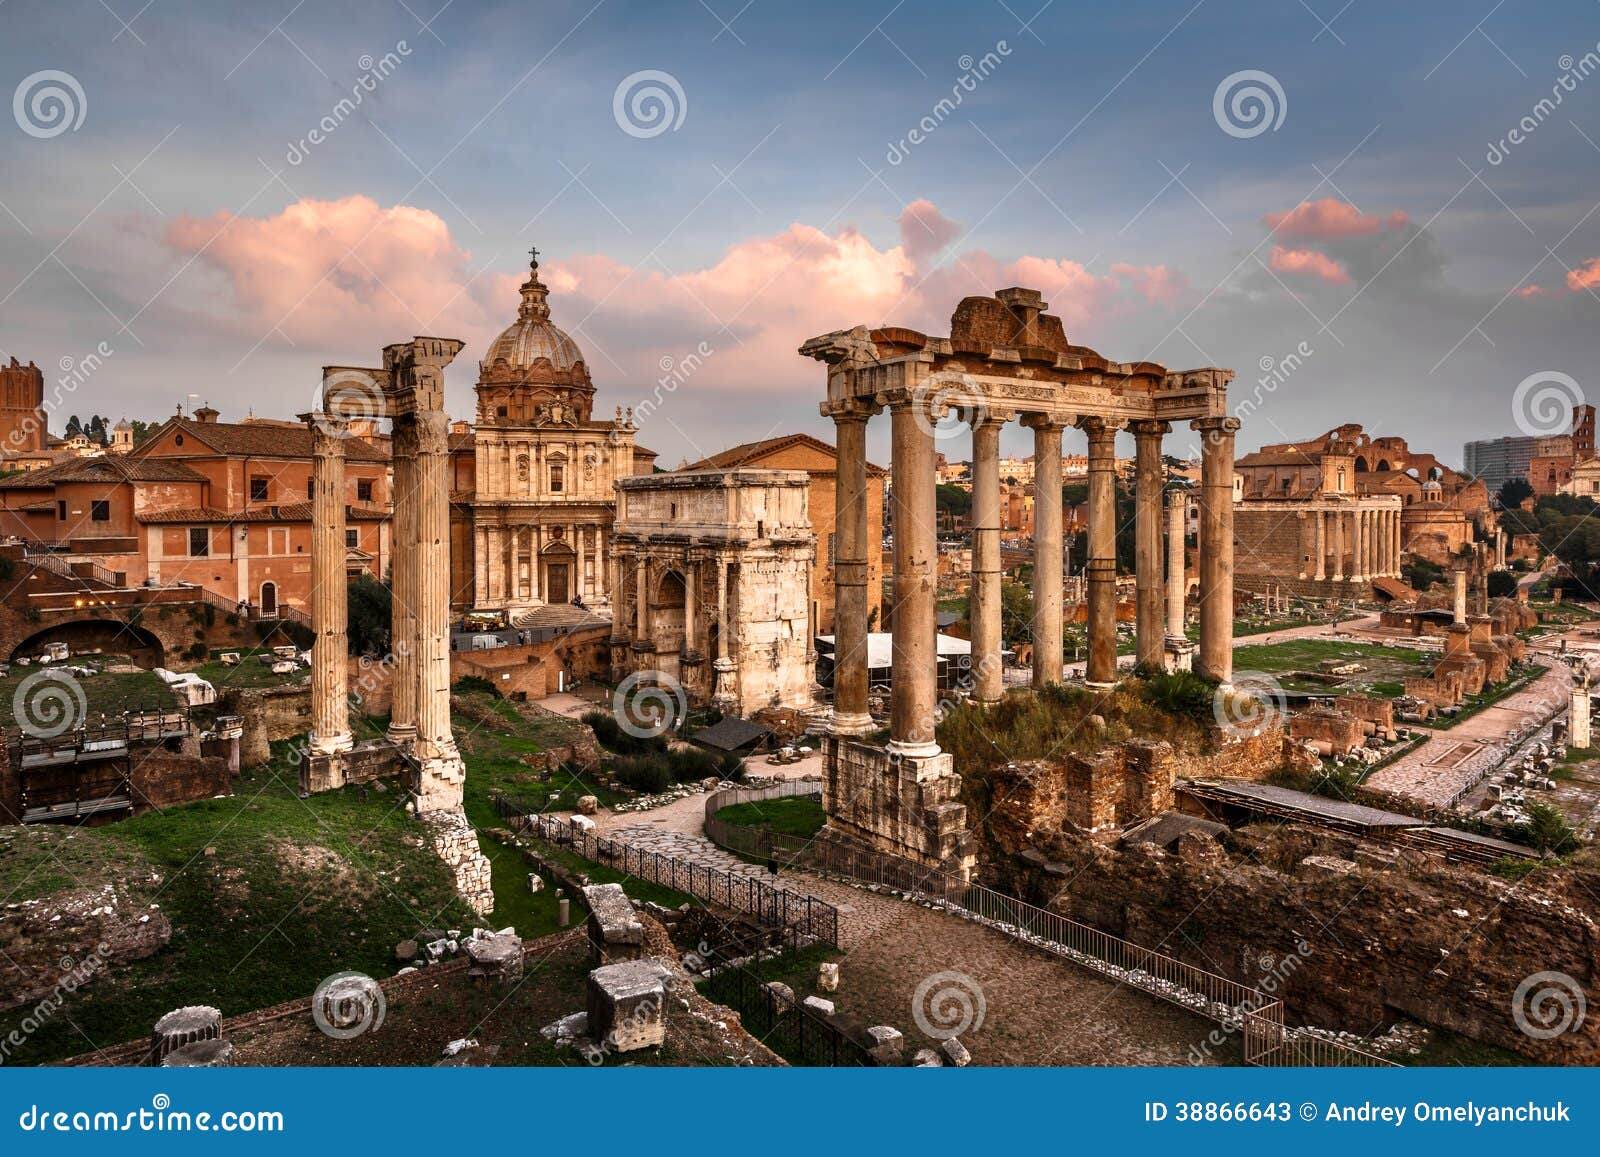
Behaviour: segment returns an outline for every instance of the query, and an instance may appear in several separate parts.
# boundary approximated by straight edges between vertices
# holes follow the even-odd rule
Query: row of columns
[[[630,554],[619,547],[615,553],[616,568],[612,644],[626,646],[649,641],[651,628],[649,613],[649,559],[645,553],[632,554],[634,577],[630,602],[628,584],[623,580]],[[682,654],[686,656],[701,656],[698,596],[702,560],[689,558],[683,566],[684,603],[684,644]],[[727,661],[728,624],[727,619],[729,561],[718,556],[710,561],[714,566],[717,582],[716,614],[717,640],[715,660]]]
[[[1401,540],[1401,511],[1397,509],[1354,509],[1347,510],[1329,509],[1311,511],[1302,515],[1303,555],[1311,561],[1309,567],[1302,570],[1299,577],[1305,579],[1360,582],[1375,577],[1398,576],[1400,572]]]
[[[933,422],[922,399],[914,396],[888,403],[892,423],[893,603],[893,664],[890,750],[904,757],[922,759],[937,755],[936,539]],[[874,726],[867,708],[867,607],[866,425],[877,406],[857,399],[831,406],[837,436],[835,733],[860,735]],[[1231,678],[1233,453],[1237,419],[1216,416],[1191,423],[1202,436],[1200,611],[1200,672],[1224,684]],[[1178,505],[1175,581],[1169,567],[1163,599],[1161,438],[1171,429],[1165,421],[1141,420],[1128,424],[1136,440],[1137,661],[1148,671],[1161,667],[1166,635],[1183,631],[1183,510]],[[1006,418],[984,412],[973,420],[973,576],[972,653],[975,698],[992,703],[1002,695],[999,434]],[[1063,418],[1052,414],[1023,414],[1022,423],[1033,430],[1035,447],[1033,684],[1041,686],[1063,679],[1063,538],[1061,461]],[[1088,435],[1088,685],[1108,688],[1116,682],[1115,421],[1086,415],[1075,422]],[[1169,605],[1176,598],[1176,630]]]
[[[543,597],[540,562],[553,537],[546,541],[544,526],[501,526],[479,525],[476,530],[475,604],[481,607]],[[573,573],[570,578],[568,595],[584,597],[593,593],[586,581],[587,552],[583,535],[584,526],[576,523],[563,523],[564,541],[572,547]],[[522,586],[521,567],[525,562],[530,577],[525,591]],[[564,554],[559,561],[568,561]]]

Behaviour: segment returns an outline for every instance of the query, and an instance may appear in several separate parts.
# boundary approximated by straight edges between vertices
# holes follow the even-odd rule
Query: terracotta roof
[[[59,482],[179,481],[203,482],[206,478],[177,459],[143,459],[125,455],[104,455],[90,458],[72,458],[49,467],[0,480],[0,487],[29,489],[51,486]]]
[[[151,457],[148,449],[171,430],[197,439],[220,454],[238,456],[310,459],[314,452],[314,439],[310,428],[297,424],[196,422],[186,418],[172,417],[129,456]],[[387,462],[387,456],[360,438],[352,437],[346,441],[345,456],[349,461]]]
[[[1236,458],[1235,468],[1258,466],[1297,465],[1318,465],[1319,458],[1305,451],[1291,450],[1262,450]]]
[[[450,452],[454,452],[473,449],[475,445],[475,434],[471,432],[465,433],[451,433],[448,437],[448,448]]]
[[[683,467],[687,471],[732,469],[754,464],[757,459],[771,453],[794,446],[803,446],[824,452],[831,457],[836,457],[836,448],[817,438],[805,433],[797,433],[741,444]],[[888,473],[884,469],[869,462],[867,468],[869,473],[882,474]]]
[[[647,457],[653,460],[659,456],[658,452],[647,448],[641,445],[636,442],[633,448],[635,457]]]
[[[311,522],[313,505],[310,501],[280,505],[256,507],[240,511],[226,511],[214,508],[196,507],[145,511],[137,516],[139,521],[150,524],[201,523],[246,523]],[[355,521],[381,521],[389,518],[389,512],[379,508],[355,506],[347,506],[347,519]]]

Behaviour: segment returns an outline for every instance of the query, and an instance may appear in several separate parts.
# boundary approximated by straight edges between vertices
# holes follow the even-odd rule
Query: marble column
[[[686,560],[684,576],[684,638],[681,650],[683,657],[699,655],[697,621],[697,600],[698,563]]]
[[[1453,624],[1458,625],[1465,625],[1467,618],[1467,575],[1465,570],[1459,568],[1452,571],[1453,595]]]
[[[1352,578],[1356,581],[1364,581],[1370,573],[1368,554],[1369,536],[1369,512],[1357,508],[1353,515],[1354,521],[1353,535],[1354,541],[1352,564]]]
[[[1000,553],[999,439],[1004,421],[984,414],[973,423],[972,524],[972,659],[976,676],[975,699],[986,704],[998,701],[1003,694],[1002,629],[1002,573]]]
[[[1161,510],[1164,472],[1161,460],[1162,437],[1171,430],[1165,421],[1136,421],[1129,426],[1135,437],[1136,519],[1135,532],[1137,663],[1140,670],[1146,673],[1162,670],[1164,644],[1161,560]]]
[[[408,745],[416,739],[418,620],[416,615],[418,542],[416,511],[416,461],[417,433],[414,415],[406,414],[394,417],[391,444],[394,481],[393,530],[396,542],[391,580],[391,644],[394,657],[391,688],[391,719],[386,738],[398,745]]]
[[[922,400],[913,398],[891,404],[892,440],[894,556],[893,675],[891,686],[891,753],[908,759],[928,759],[940,754],[934,734],[937,693],[936,596],[936,478],[932,424]],[[1059,440],[1055,466],[1059,474]]]
[[[718,582],[718,638],[715,659],[713,663],[714,677],[713,702],[725,712],[734,710],[737,705],[737,698],[733,690],[734,663],[729,657],[728,576],[728,562],[726,558],[718,558],[716,562]]]
[[[1088,525],[1087,578],[1087,656],[1085,683],[1092,687],[1107,687],[1116,683],[1116,590],[1115,425],[1094,416],[1078,420],[1088,437]]]
[[[1332,532],[1333,568],[1332,581],[1343,582],[1345,575],[1344,559],[1345,541],[1345,513],[1335,508],[1330,514]]]
[[[1297,577],[1303,580],[1310,577],[1312,559],[1314,548],[1312,538],[1314,513],[1309,513],[1301,511],[1298,516],[1299,524],[1299,538],[1302,561]]]
[[[1313,578],[1319,581],[1326,580],[1326,516],[1324,511],[1316,510],[1311,513],[1315,524],[1314,530],[1315,552]]]
[[[449,478],[448,417],[440,410],[420,410],[416,416],[417,443],[415,504],[418,541],[416,610],[418,647],[417,663],[416,752],[422,764],[417,806],[419,813],[461,807],[465,771],[453,738],[450,715],[449,588]]]
[[[1035,688],[1062,681],[1063,675],[1063,587],[1064,553],[1062,505],[1062,423],[1049,415],[1030,415],[1022,422],[1034,431],[1034,469],[1033,682]]]
[[[1185,638],[1186,566],[1186,551],[1185,547],[1187,491],[1173,490],[1167,494],[1167,635],[1175,639]]]
[[[611,642],[613,647],[626,645],[629,640],[629,628],[631,609],[628,602],[624,570],[626,563],[626,555],[620,544],[613,543],[610,563],[610,575],[612,610]]]
[[[1222,684],[1231,684],[1233,605],[1233,497],[1234,439],[1241,422],[1232,417],[1212,417],[1193,421],[1192,427],[1203,434],[1200,509],[1200,627],[1199,674]]]
[[[636,643],[646,642],[650,637],[648,612],[649,600],[647,558],[642,554],[636,557],[635,576],[635,628],[634,639]]]
[[[346,421],[329,413],[310,415],[314,451],[313,472],[312,612],[314,640],[312,672],[310,750],[313,755],[326,756],[349,751],[354,746],[349,724],[348,695],[347,582],[345,570],[345,443],[349,436]]]
[[[870,732],[874,726],[868,707],[869,549],[866,438],[870,410],[860,405],[845,405],[835,409],[836,453],[834,568],[835,595],[834,658],[832,731],[840,735],[858,735]]]

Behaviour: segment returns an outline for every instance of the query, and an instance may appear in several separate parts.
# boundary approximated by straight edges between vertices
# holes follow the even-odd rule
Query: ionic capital
[[[836,424],[865,423],[882,409],[876,403],[867,399],[851,397],[820,403],[819,410],[821,416],[833,419]]]
[[[1171,424],[1165,420],[1151,419],[1137,419],[1127,423],[1127,429],[1134,434],[1136,438],[1161,437],[1171,432]]]

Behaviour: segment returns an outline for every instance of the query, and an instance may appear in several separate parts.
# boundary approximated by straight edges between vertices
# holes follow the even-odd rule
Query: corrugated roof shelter
[[[721,751],[734,752],[745,752],[753,750],[772,735],[770,729],[743,718],[729,715],[716,723],[695,733],[690,737],[692,742]]]

